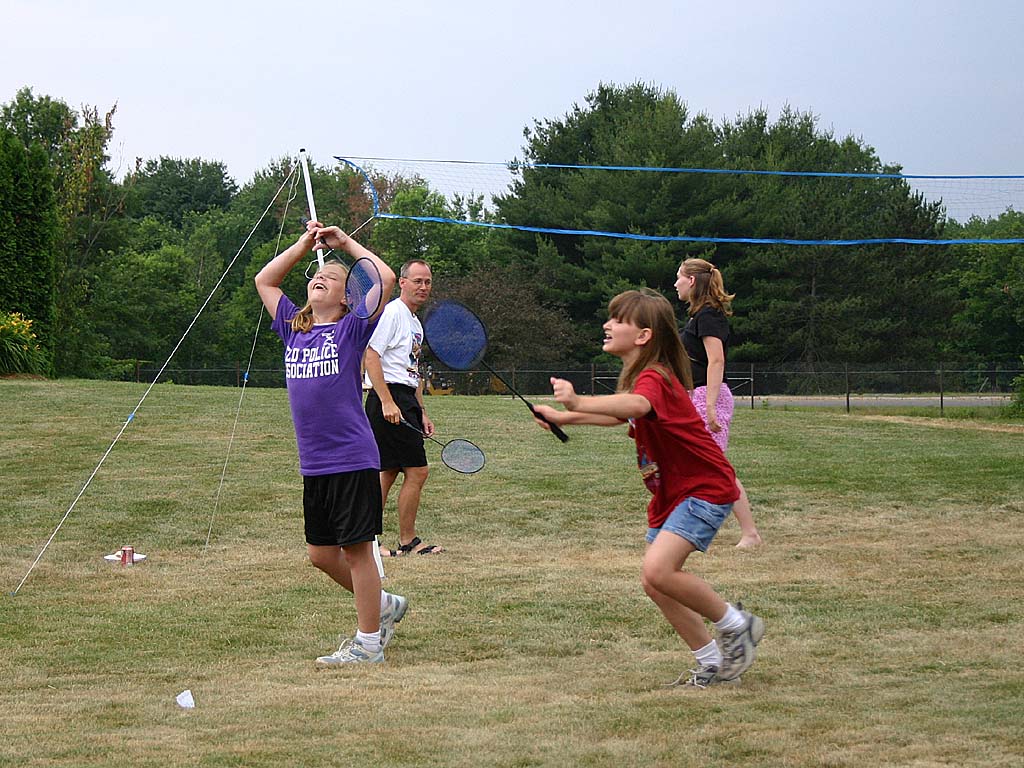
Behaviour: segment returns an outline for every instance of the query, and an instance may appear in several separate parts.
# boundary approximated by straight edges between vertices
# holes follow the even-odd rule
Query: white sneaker
[[[381,613],[380,629],[381,647],[386,647],[393,637],[395,630],[395,625],[401,621],[407,611],[408,605],[408,601],[405,597],[388,593],[387,606]]]
[[[342,642],[337,651],[329,655],[316,658],[316,667],[326,668],[355,663],[379,663],[384,661],[383,646],[375,652],[369,651],[353,637]]]
[[[764,623],[761,618],[742,609],[742,605],[736,605],[743,615],[744,623],[740,628],[734,631],[719,633],[719,644],[723,657],[717,676],[720,680],[729,681],[736,679],[750,667],[756,658],[756,648],[763,636],[765,629]]]

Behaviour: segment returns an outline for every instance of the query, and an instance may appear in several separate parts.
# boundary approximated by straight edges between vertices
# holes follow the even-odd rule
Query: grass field
[[[662,688],[693,662],[638,584],[646,498],[624,430],[576,429],[566,446],[534,426],[521,404],[501,397],[438,397],[427,401],[440,436],[470,438],[486,450],[489,464],[478,476],[457,476],[436,462],[419,518],[422,538],[448,548],[442,556],[389,560],[386,587],[410,597],[410,608],[381,668],[317,672],[312,661],[355,628],[352,600],[305,561],[294,437],[284,391],[249,389],[239,408],[239,390],[156,386],[17,595],[11,595],[145,390],[139,385],[73,381],[0,380],[2,546],[0,550],[0,766],[137,766],[617,766],[1020,766],[1024,756],[1024,426],[995,420],[943,419],[892,412],[861,415],[789,409],[737,411],[731,455],[754,503],[765,546],[751,554],[734,550],[739,530],[730,520],[709,552],[690,561],[727,599],[740,599],[768,622],[758,661],[739,684],[698,691]],[[101,559],[126,543],[149,556],[145,563],[126,569]],[[385,543],[394,545],[396,524],[393,500],[385,514]],[[197,708],[180,710],[174,696],[188,687]],[[238,428],[217,504],[236,409]]]

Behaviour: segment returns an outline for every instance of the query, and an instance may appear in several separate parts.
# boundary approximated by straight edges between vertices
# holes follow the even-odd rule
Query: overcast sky
[[[4,42],[0,50],[0,102],[7,103],[23,85],[77,108],[86,103],[104,110],[117,103],[111,167],[120,175],[139,157],[196,157],[224,162],[240,184],[271,161],[306,147],[315,161],[328,162],[332,154],[503,162],[521,154],[523,129],[537,119],[561,117],[601,82],[624,84],[640,81],[675,90],[691,109],[722,120],[764,106],[774,119],[785,104],[818,115],[820,127],[864,139],[882,159],[915,174],[1024,174],[1024,74],[1020,65],[1024,4],[1018,0],[904,2],[900,0],[737,2],[558,0],[391,2],[309,0],[305,3],[87,0],[0,0]]]

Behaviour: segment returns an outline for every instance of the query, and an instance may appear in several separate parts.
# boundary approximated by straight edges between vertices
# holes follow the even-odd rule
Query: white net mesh
[[[718,242],[747,239],[844,244],[846,240],[919,238],[895,216],[887,220],[894,199],[919,197],[923,204],[939,204],[944,218],[963,224],[973,218],[993,219],[1008,211],[1024,211],[1024,176],[924,176],[885,174],[854,174],[541,165],[489,162],[352,157],[345,159],[366,171],[378,187],[391,189],[403,183],[423,184],[452,204],[447,215],[454,219],[470,218],[498,225],[555,231],[578,231],[644,239],[706,239]],[[743,227],[729,222],[728,216],[719,216],[722,225],[702,231],[676,232],[663,228],[670,215],[658,220],[618,210],[637,200],[638,210],[663,197],[666,214],[688,205],[704,205],[714,214],[717,206],[748,204],[750,212]],[[546,187],[567,199],[592,201],[589,210],[573,210],[559,219],[524,214],[520,208],[495,204],[501,197],[514,198],[524,182],[536,189]],[[379,213],[394,214],[389,204],[394,195],[382,194]],[[836,223],[830,230],[829,216],[813,215],[827,208]],[[773,220],[761,214],[770,210]],[[407,210],[398,215],[412,218]]]

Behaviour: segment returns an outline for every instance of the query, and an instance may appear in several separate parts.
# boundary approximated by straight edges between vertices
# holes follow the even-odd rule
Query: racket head
[[[358,259],[349,267],[345,290],[346,302],[351,312],[357,317],[364,319],[372,318],[379,309],[383,299],[382,280],[379,270],[371,258],[364,257]]]
[[[486,458],[482,450],[470,441],[459,438],[448,442],[441,451],[441,458],[444,464],[451,469],[462,474],[473,474],[481,470],[486,462]]]
[[[446,300],[438,303],[427,316],[423,324],[425,338],[435,357],[448,368],[456,370],[467,370],[477,367],[483,358],[488,342],[487,331],[479,317],[465,306],[455,301]]]

